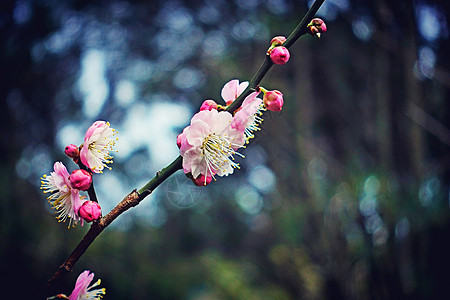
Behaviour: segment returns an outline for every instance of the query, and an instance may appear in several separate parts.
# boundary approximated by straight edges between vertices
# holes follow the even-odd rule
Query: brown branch
[[[108,214],[97,221],[94,221],[89,230],[74,250],[49,280],[44,288],[40,291],[40,295],[46,294],[65,273],[71,272],[75,264],[101,232],[113,221],[120,215],[127,210],[137,205],[166,179],[178,170],[182,168],[182,157],[178,156],[170,165],[158,172],[154,178],[138,191],[134,190],[129,194],[113,209]],[[233,112],[240,106],[243,101],[259,84],[273,64],[267,54],[263,63],[260,67],[247,88],[227,109],[227,111]],[[288,48],[301,36],[306,33],[307,25],[325,0],[316,0],[299,24],[289,36],[283,45]],[[97,201],[93,185],[88,191],[91,201]],[[79,164],[80,168],[84,167],[80,162]]]
[[[130,208],[135,206],[139,204],[142,199],[140,199],[140,196],[136,190],[134,190],[129,194],[114,208],[105,216],[98,221],[94,221],[89,230],[74,250],[69,256],[66,260],[59,268],[51,278],[43,290],[47,290],[51,288],[54,284],[62,275],[66,273],[71,272],[75,264],[88,248],[99,234],[113,221],[121,214]]]

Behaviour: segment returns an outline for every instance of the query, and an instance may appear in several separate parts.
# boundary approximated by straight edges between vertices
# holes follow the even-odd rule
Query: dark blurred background
[[[274,66],[262,82],[262,86],[284,92],[285,105],[281,113],[267,112],[262,127],[240,161],[242,168],[202,189],[194,186],[180,170],[138,206],[127,212],[103,232],[53,293],[70,293],[78,274],[89,268],[108,290],[105,299],[441,299],[450,297],[450,222],[449,191],[450,141],[450,74],[448,16],[450,9],[448,1],[429,0],[379,1],[326,0],[318,15],[326,21],[329,30],[319,39],[304,35],[291,49],[291,59],[286,66]],[[63,161],[71,172],[77,166],[63,155],[66,144],[81,144],[86,130],[95,119],[108,120],[120,133],[113,170],[94,177],[98,198],[105,214],[131,190],[142,186],[178,155],[175,139],[205,98],[220,101],[220,89],[229,79],[250,80],[262,62],[272,36],[289,34],[302,18],[312,1],[273,0],[147,1],[3,0],[0,5],[1,126],[0,167],[0,246],[2,298],[32,299],[73,249],[90,226],[67,229],[67,224],[59,224],[39,188],[41,174],[51,172],[54,161]]]

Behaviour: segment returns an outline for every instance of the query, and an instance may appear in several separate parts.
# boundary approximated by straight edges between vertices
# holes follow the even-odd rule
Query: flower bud
[[[282,36],[278,36],[274,37],[271,41],[271,46],[277,46],[281,45],[286,41],[286,37]]]
[[[204,174],[200,174],[196,179],[192,179],[195,185],[200,186],[205,186],[209,184],[212,180],[212,177],[208,175],[205,180],[205,176]]]
[[[102,214],[100,205],[96,202],[94,201],[85,201],[80,208],[77,214],[87,222],[90,222],[96,220],[101,217]]]
[[[200,111],[207,110],[211,111],[212,109],[217,110],[218,106],[216,102],[213,100],[205,100],[201,106],[200,109]]]
[[[325,23],[322,19],[318,18],[314,18],[307,26],[309,30],[309,33],[314,36],[320,37],[322,33],[326,32],[327,28]]]
[[[289,53],[288,49],[282,46],[278,46],[270,50],[270,57],[273,63],[280,65],[283,65],[287,63],[290,57],[290,53]]]
[[[183,133],[180,133],[177,137],[177,141],[176,141],[178,148],[181,148],[181,144],[183,139],[184,138]]]
[[[71,144],[65,147],[65,154],[69,157],[73,159],[73,158],[77,158],[79,155],[79,149],[76,145],[72,144]]]
[[[91,174],[87,171],[82,169],[77,169],[72,172],[69,179],[71,184],[73,188],[84,191],[88,190],[92,182],[92,178]]]
[[[263,101],[264,105],[268,110],[275,111],[281,111],[284,102],[283,99],[283,95],[280,91],[276,90],[272,90],[274,91],[268,91],[264,93]]]

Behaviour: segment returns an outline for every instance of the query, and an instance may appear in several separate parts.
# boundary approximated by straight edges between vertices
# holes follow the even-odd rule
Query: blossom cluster
[[[245,98],[240,107],[233,114],[226,110],[249,86],[249,82],[233,79],[224,85],[221,91],[221,96],[226,105],[219,105],[215,100],[205,100],[200,107],[200,111],[193,116],[190,123],[177,138],[177,144],[180,150],[180,154],[183,158],[182,164],[184,172],[197,185],[207,185],[217,176],[227,176],[233,173],[234,169],[239,167],[239,163],[234,162],[236,156],[245,157],[237,151],[245,146],[254,136],[254,132],[260,130],[259,125],[263,122],[262,113],[267,110],[276,111],[281,111],[283,104],[283,94],[278,91],[269,91],[263,88],[259,87]],[[257,97],[262,91],[263,99]]]
[[[69,145],[65,147],[65,154],[76,162],[81,167],[69,173],[65,165],[61,162],[55,162],[54,167],[54,171],[48,175],[44,174],[41,179],[41,188],[44,193],[50,193],[47,198],[49,202],[56,211],[58,221],[63,222],[68,221],[68,228],[80,222],[82,226],[84,221],[91,222],[101,217],[101,210],[100,206],[97,202],[86,200],[86,196],[79,195],[81,191],[90,191],[92,184],[92,177],[93,173],[102,173],[105,168],[111,169],[108,165],[112,163],[113,158],[110,154],[116,141],[113,137],[116,133],[109,123],[104,121],[96,121],[90,126],[85,135],[83,144],[79,147],[73,144]]]

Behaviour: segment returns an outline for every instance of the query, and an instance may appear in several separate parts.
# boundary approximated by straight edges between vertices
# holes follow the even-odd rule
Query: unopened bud
[[[77,158],[79,155],[79,150],[78,146],[74,145],[75,144],[71,144],[65,147],[65,154],[69,157],[73,159],[73,158]]]
[[[181,148],[182,138],[183,140],[183,133],[180,133],[177,137],[177,143],[176,141],[178,148]]]
[[[196,179],[192,179],[195,185],[200,186],[205,186],[209,184],[212,180],[212,177],[208,175],[206,178],[204,174],[200,174]]]
[[[85,201],[80,208],[78,212],[79,216],[82,218],[87,222],[91,222],[100,218],[102,213],[100,205],[96,202],[92,201]]]
[[[69,179],[71,184],[73,188],[84,191],[88,190],[92,182],[92,178],[91,174],[87,171],[82,169],[77,169],[72,172]]]
[[[326,32],[327,28],[325,23],[322,19],[318,18],[314,18],[307,26],[309,30],[309,33],[314,36],[320,37],[322,33]]]
[[[283,95],[280,91],[276,90],[271,90],[273,91],[268,91],[264,93],[263,101],[264,105],[268,110],[273,111],[281,111],[282,109],[283,103],[284,105]]]
[[[200,111],[207,110],[211,111],[212,109],[217,110],[218,106],[216,102],[213,100],[205,100],[201,106],[200,109]]]
[[[286,37],[282,36],[278,36],[274,37],[271,41],[271,46],[279,46],[283,44],[286,40]]]
[[[287,63],[290,57],[290,53],[289,53],[288,49],[282,46],[277,46],[270,50],[270,57],[273,63],[280,65],[283,65]]]

